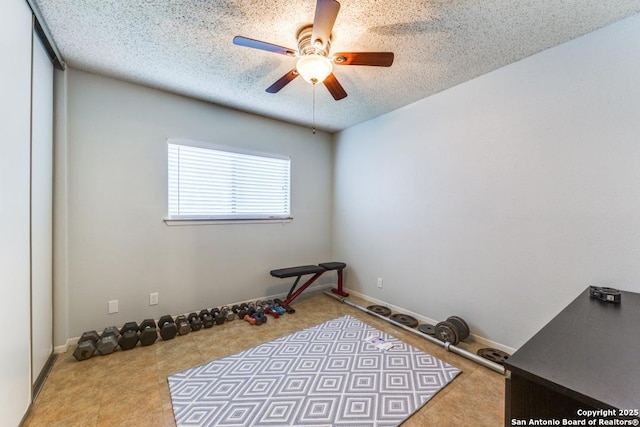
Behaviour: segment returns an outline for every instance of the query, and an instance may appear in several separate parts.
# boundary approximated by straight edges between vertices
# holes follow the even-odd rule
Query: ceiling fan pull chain
[[[312,92],[312,133],[315,134],[316,134],[315,120],[315,90],[316,84],[313,84],[312,87],[313,87]]]

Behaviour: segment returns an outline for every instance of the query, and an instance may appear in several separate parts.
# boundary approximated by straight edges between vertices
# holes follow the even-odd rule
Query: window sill
[[[272,219],[223,219],[219,220],[211,219],[179,219],[165,218],[164,221],[166,225],[171,226],[200,225],[217,225],[240,224],[275,224],[279,223],[284,225],[293,221],[293,216],[288,218]]]

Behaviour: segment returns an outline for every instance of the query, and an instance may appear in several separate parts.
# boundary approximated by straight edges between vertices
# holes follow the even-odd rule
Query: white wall
[[[605,285],[640,292],[640,56],[640,16],[635,16],[343,132],[336,136],[333,257],[349,264],[347,287],[437,320],[455,314],[463,316],[477,334],[511,347],[519,347],[589,285]],[[376,277],[384,278],[384,289],[376,288]]]
[[[10,59],[10,63],[3,62],[0,83],[0,122],[2,131],[0,166],[0,311],[5,321],[0,349],[0,424],[9,426],[18,425],[29,405],[31,397],[30,363],[30,167],[31,67],[32,14],[24,0],[12,0],[0,2],[0,50],[4,58]]]
[[[313,264],[330,260],[331,208],[331,136],[320,132],[315,135],[308,129],[246,114],[112,79],[69,69],[67,79],[67,155],[56,155],[56,167],[66,167],[66,171],[55,172],[67,177],[67,205],[56,209],[66,213],[67,254],[64,260],[57,255],[56,265],[67,269],[66,283],[56,284],[57,291],[67,295],[68,319],[55,318],[68,324],[56,329],[55,345],[61,345],[69,337],[79,336],[83,331],[150,317],[186,312],[287,291],[292,282],[269,277],[271,269],[303,264]],[[288,224],[253,224],[168,226],[162,221],[167,213],[166,141],[168,137],[186,138],[288,155],[292,160],[292,222]],[[119,299],[120,313],[107,315],[107,301]],[[159,292],[160,305],[149,306],[149,292]]]

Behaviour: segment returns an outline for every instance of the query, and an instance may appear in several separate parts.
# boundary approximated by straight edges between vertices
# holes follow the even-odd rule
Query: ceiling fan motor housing
[[[312,35],[313,25],[308,25],[303,27],[299,30],[297,35],[298,45],[298,50],[300,55],[303,56],[313,54],[318,54],[323,56],[328,57],[330,49],[331,43],[331,36],[324,46],[317,46],[312,39]]]

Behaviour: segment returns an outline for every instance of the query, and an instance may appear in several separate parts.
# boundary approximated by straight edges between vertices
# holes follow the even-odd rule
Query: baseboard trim
[[[35,401],[41,390],[46,380],[54,365],[57,358],[57,353],[52,353],[47,360],[42,370],[38,376],[32,387],[32,401]]]
[[[371,302],[374,304],[386,306],[394,312],[404,313],[416,318],[421,323],[426,323],[434,325],[440,321],[438,320],[432,319],[387,302],[370,296],[350,289],[346,289],[347,292],[353,295]],[[471,333],[468,339],[473,342],[475,342],[487,347],[494,348],[505,352],[509,354],[512,354],[517,350],[513,348],[481,336],[476,334]]]

